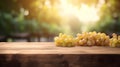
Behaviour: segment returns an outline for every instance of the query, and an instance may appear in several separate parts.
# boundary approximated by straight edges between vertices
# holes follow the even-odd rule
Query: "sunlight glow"
[[[83,23],[95,22],[99,20],[100,16],[99,18],[98,11],[98,7],[97,9],[94,5],[90,6],[88,6],[88,5],[83,3],[79,6],[81,7],[79,8],[73,5],[68,2],[66,1],[68,0],[60,0],[61,2],[61,4],[59,6],[60,10],[59,8],[60,14],[63,16],[67,16],[65,15],[71,16],[69,15],[73,16],[73,15],[78,17],[79,20]]]
[[[49,8],[51,8],[50,0],[46,0],[45,5]]]
[[[69,15],[75,13],[76,10],[74,6],[68,3],[67,0],[60,0],[61,2],[60,6],[59,4],[60,11],[62,15]]]
[[[98,10],[96,9],[94,5],[92,6],[88,6],[85,4],[81,4],[81,7],[78,14],[79,16],[80,21],[85,22],[95,22],[99,20]]]

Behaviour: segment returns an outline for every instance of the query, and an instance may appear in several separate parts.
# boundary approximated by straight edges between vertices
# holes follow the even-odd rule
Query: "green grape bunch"
[[[60,33],[59,36],[54,38],[54,39],[56,46],[65,47],[74,47],[75,46],[74,41],[74,37],[71,35],[64,34]]]
[[[95,32],[88,32],[78,33],[76,37],[71,36],[73,35],[69,35],[61,33],[60,32],[59,36],[55,37],[54,39],[56,46],[64,47],[68,47],[81,46],[103,46],[116,47],[120,47],[120,36],[116,36],[118,35],[114,33],[111,35],[114,37],[111,38],[107,35],[104,33],[102,33],[98,32],[98,33],[94,31]]]
[[[109,46],[112,47],[120,47],[120,36],[116,36],[118,35],[114,33],[112,35],[112,39],[111,37]]]
[[[88,32],[85,32],[81,34],[79,33],[78,33],[76,38],[75,39],[75,44],[78,46],[108,46],[109,44],[109,36],[108,36],[104,33]]]

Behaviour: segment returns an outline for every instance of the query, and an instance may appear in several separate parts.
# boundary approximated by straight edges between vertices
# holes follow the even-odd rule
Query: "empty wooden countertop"
[[[69,47],[56,47],[54,43],[55,42],[1,42],[0,45],[0,54],[120,54],[120,48],[114,48],[101,46],[97,46],[87,47],[88,46],[84,47],[83,46]]]

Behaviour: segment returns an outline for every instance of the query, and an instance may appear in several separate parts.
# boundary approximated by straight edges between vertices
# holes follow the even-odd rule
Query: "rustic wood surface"
[[[54,43],[52,42],[1,42],[0,45],[0,54],[120,54],[120,48],[103,47],[98,46],[86,47],[88,46],[84,47],[77,46],[75,47],[56,47]]]
[[[0,45],[0,67],[120,67],[120,48],[102,47],[95,46],[91,47],[60,47],[56,47],[54,43],[52,42],[1,42]]]

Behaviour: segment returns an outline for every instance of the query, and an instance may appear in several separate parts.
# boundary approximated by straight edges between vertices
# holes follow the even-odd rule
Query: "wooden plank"
[[[56,47],[54,43],[52,42],[1,42],[0,45],[0,67],[120,67],[120,48],[100,47],[95,46],[91,47]]]
[[[109,54],[4,54],[0,55],[0,67],[120,67],[120,55],[116,54],[115,55],[111,54],[107,55]]]
[[[74,47],[56,47],[54,43],[52,42],[1,42],[0,45],[0,54],[120,54],[120,48],[103,47],[94,46],[92,47],[82,47],[78,46]]]

